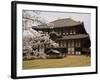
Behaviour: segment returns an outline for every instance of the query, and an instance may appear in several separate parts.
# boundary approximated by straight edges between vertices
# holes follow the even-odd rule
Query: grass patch
[[[77,67],[86,66],[90,66],[91,62],[90,60],[92,59],[88,56],[80,55],[70,55],[68,56],[64,57],[66,58],[58,59],[39,59],[31,60],[23,61],[23,69],[33,69],[46,68],[55,68],[68,67]]]

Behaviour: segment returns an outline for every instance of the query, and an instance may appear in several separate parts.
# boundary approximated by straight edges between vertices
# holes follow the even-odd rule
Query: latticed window
[[[80,39],[78,44],[79,48],[81,46],[80,43],[81,45],[80,41]]]
[[[81,45],[80,40],[77,40],[75,41],[76,47],[80,47]]]
[[[61,47],[63,47],[63,41],[61,41]]]
[[[63,35],[66,35],[65,31],[64,33],[63,31]]]
[[[71,48],[72,54],[74,54],[74,48]]]
[[[72,31],[73,30],[70,30],[70,34],[73,34]]]
[[[73,34],[76,34],[76,32],[77,31],[73,30]]]
[[[64,47],[66,47],[66,41],[64,41]]]
[[[71,45],[72,43],[72,47],[74,47],[74,41],[73,39]]]
[[[66,35],[68,35],[68,32],[66,32]]]
[[[66,41],[65,45],[66,43],[66,47],[68,47],[68,41]]]
[[[78,47],[78,40],[75,41],[75,46]]]
[[[82,53],[80,51],[76,51],[76,54],[79,55]]]
[[[71,45],[69,40],[68,43],[68,47],[72,46]]]
[[[64,48],[64,41],[62,41],[63,46]]]

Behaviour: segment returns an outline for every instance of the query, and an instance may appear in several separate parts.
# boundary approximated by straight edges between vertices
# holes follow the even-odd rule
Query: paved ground
[[[79,66],[77,67],[82,66],[90,66],[91,62],[90,59],[92,59],[88,56],[80,55],[70,55],[66,57],[61,59],[41,59],[31,60],[23,61],[23,69],[34,69],[38,68],[36,69],[41,68],[54,68],[67,67],[75,67]]]

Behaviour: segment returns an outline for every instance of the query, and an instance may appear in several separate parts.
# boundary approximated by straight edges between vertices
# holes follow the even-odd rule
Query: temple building
[[[47,33],[49,34],[51,39],[55,41],[55,42],[59,44],[59,46],[60,47],[56,48],[62,51],[64,52],[62,53],[71,54],[76,54],[74,55],[89,53],[90,55],[90,51],[91,43],[89,34],[87,33],[84,26],[84,22],[76,21],[70,18],[63,18],[65,19],[60,19],[53,21],[48,24],[44,24],[36,26],[33,26],[33,30],[34,29],[38,31],[44,31],[42,32]],[[49,45],[46,45],[46,48],[52,48],[54,47],[50,47]]]

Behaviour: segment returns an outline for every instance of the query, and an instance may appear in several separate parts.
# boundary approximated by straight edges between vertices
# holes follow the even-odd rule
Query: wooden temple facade
[[[79,22],[72,20],[74,19],[68,18],[64,18],[66,19],[61,19],[50,22],[50,25],[45,25],[47,24],[36,26],[38,27],[33,26],[33,30],[34,29],[38,31],[43,31],[45,34],[45,32],[49,34],[51,38],[52,39],[59,44],[59,47],[56,49],[60,49],[62,51],[63,49],[63,53],[72,54],[86,54],[86,53],[90,54],[90,49],[91,43],[89,35],[86,31],[84,27],[84,23],[83,22]],[[46,48],[51,48],[51,47],[47,45]]]

